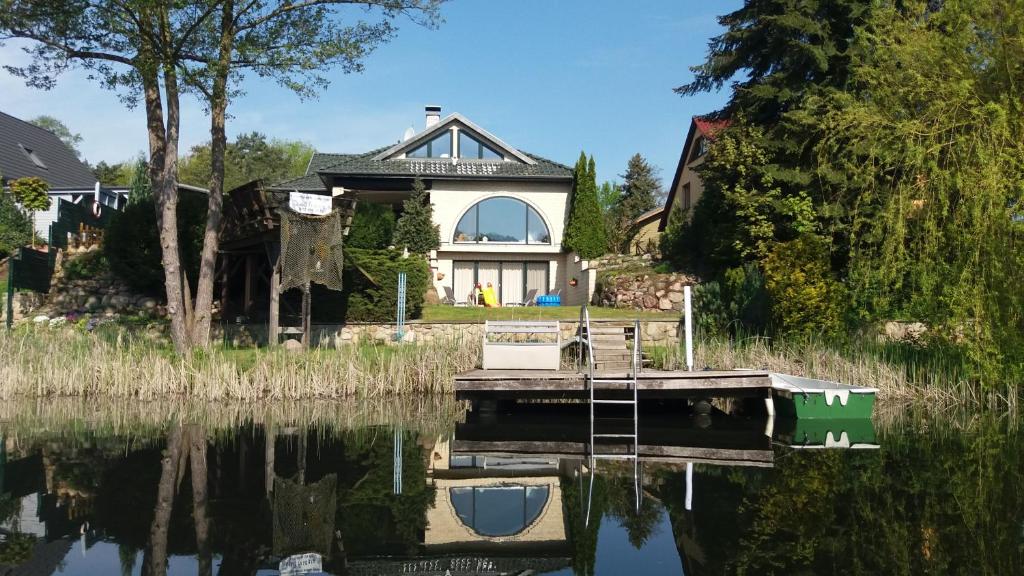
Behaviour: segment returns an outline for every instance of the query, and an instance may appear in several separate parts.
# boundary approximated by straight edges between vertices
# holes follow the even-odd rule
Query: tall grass
[[[122,331],[106,338],[72,330],[31,328],[0,334],[0,398],[70,396],[125,398],[149,400],[171,397],[211,400],[270,400],[374,398],[405,394],[435,394],[452,392],[452,375],[474,367],[479,357],[479,341],[457,338],[418,345],[386,346],[361,345],[294,353],[278,350],[249,351],[242,355],[218,349],[181,357]]]
[[[761,337],[700,339],[695,343],[694,356],[695,367],[721,369],[752,368],[878,388],[878,398],[890,405],[924,404],[941,409],[961,407],[1001,410],[1016,412],[1018,401],[1017,387],[1011,384],[998,388],[987,389],[971,379],[958,361],[940,353],[924,354],[912,349],[881,345],[873,342],[853,340],[838,343],[812,338],[787,340]],[[662,369],[678,369],[685,365],[684,352],[679,347],[651,349],[655,367]]]

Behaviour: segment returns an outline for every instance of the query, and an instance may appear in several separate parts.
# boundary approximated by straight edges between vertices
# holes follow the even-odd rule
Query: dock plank
[[[456,392],[468,393],[473,392],[562,392],[581,393],[587,390],[585,377],[580,373],[573,371],[517,370],[486,370],[478,369],[459,374],[453,379]],[[770,388],[771,382],[767,372],[754,371],[645,371],[638,375],[638,390],[643,391],[709,391],[766,390]],[[623,371],[613,372],[602,372],[596,375],[600,378],[617,379],[629,379],[629,374]],[[622,389],[621,385],[602,385],[598,383],[597,388]]]

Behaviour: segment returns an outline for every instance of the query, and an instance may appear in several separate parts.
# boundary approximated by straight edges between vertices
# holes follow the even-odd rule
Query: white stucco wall
[[[570,183],[531,182],[510,181],[500,182],[460,181],[435,181],[430,193],[435,220],[440,225],[441,245],[439,253],[454,250],[461,252],[516,253],[539,253],[556,254],[561,251],[561,243],[567,212],[568,195],[571,189]],[[497,243],[477,244],[456,244],[452,243],[455,226],[464,213],[479,201],[496,196],[504,196],[522,200],[538,211],[548,227],[553,243],[549,245],[502,244]]]
[[[454,260],[497,260],[509,262],[545,261],[549,264],[548,291],[563,287],[560,269],[565,257],[561,252],[561,242],[567,215],[567,206],[571,185],[566,183],[505,181],[506,182],[435,181],[430,196],[435,221],[440,227],[441,245],[432,262],[434,269],[433,281],[439,294],[443,294],[443,287],[452,285]],[[453,243],[455,227],[466,211],[482,200],[500,196],[522,200],[536,210],[545,222],[552,240],[552,244]]]

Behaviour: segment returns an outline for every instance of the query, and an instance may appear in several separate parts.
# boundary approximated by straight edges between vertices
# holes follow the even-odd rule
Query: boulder
[[[287,339],[282,344],[282,348],[287,351],[293,353],[301,352],[303,348],[302,344],[300,341],[293,339]]]
[[[664,297],[658,300],[658,308],[661,310],[670,310],[673,308],[672,301]]]

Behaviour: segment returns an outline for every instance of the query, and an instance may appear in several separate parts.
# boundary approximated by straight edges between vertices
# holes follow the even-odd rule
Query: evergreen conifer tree
[[[439,226],[433,223],[433,206],[428,202],[425,188],[421,179],[416,178],[413,184],[412,194],[403,203],[403,212],[396,222],[393,239],[395,246],[399,248],[407,248],[411,253],[425,254],[440,247]]]
[[[574,185],[570,200],[571,206],[569,218],[563,240],[563,246],[567,249],[576,252],[580,257],[588,259],[601,256],[606,250],[607,242],[603,218],[597,196],[596,173],[596,165],[592,156],[589,160],[582,151],[574,171]]]

